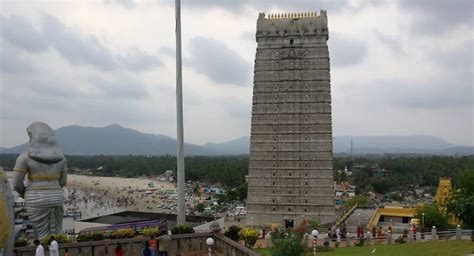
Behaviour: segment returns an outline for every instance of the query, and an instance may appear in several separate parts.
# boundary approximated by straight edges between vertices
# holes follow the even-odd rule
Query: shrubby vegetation
[[[84,232],[79,234],[77,238],[77,242],[96,241],[104,240],[106,237],[106,235],[104,231],[96,231],[92,232]]]
[[[437,226],[435,227],[439,230],[444,230],[450,227],[448,223],[448,216],[438,209],[438,206],[434,205],[425,205],[422,207],[417,208],[415,218],[422,220],[423,218],[422,214],[424,213],[424,227],[430,230],[432,226]]]
[[[239,234],[242,229],[240,226],[233,225],[229,227],[224,233],[225,236],[235,241],[238,241],[239,239]]]
[[[246,247],[251,248],[254,246],[257,240],[259,235],[257,230],[249,228],[245,228],[241,230],[238,232],[239,236],[244,242]]]
[[[184,234],[194,233],[195,232],[193,228],[190,226],[186,224],[181,224],[183,225],[178,225],[174,227],[171,231],[173,235]]]
[[[454,216],[459,217],[462,221],[464,226],[468,228],[474,228],[474,169],[470,169],[463,172],[458,180],[458,189],[455,190],[452,196],[448,200],[447,205],[447,211]]]
[[[56,241],[58,242],[58,244],[66,243],[70,243],[73,241],[65,234],[55,234],[51,235],[48,235],[48,236],[44,238],[40,241],[43,246],[49,246],[52,240],[51,241],[51,236],[54,236]]]
[[[142,230],[142,234],[143,236],[152,237],[156,237],[160,236],[160,232],[161,232],[159,228],[157,227],[148,227],[150,228],[145,228]]]

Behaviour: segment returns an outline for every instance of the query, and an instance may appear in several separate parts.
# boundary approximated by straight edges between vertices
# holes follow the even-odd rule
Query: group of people
[[[139,256],[168,256],[168,249],[171,239],[170,234],[166,233],[156,238],[153,235],[150,240],[144,243],[144,248]],[[49,246],[50,256],[59,256],[59,249],[58,242],[56,241],[54,235],[50,237],[51,242]],[[34,244],[36,248],[35,256],[45,256],[45,250],[43,246],[38,239],[34,239]],[[125,252],[120,243],[118,243],[116,247],[114,252],[115,256],[124,256]],[[64,256],[69,256],[67,248]]]
[[[59,249],[58,242],[56,241],[54,236],[51,236],[50,238],[51,242],[49,246],[50,256],[59,256]],[[45,256],[44,247],[41,245],[40,240],[36,239],[34,240],[34,244],[36,247],[36,251],[35,256]],[[63,255],[65,256],[69,256],[68,252],[67,252]]]
[[[150,240],[144,243],[144,248],[141,252],[140,256],[168,256],[168,249],[171,238],[169,234],[165,233],[165,234],[156,238],[153,235],[150,239]],[[117,246],[115,250],[115,256],[124,256],[124,251],[121,245],[122,244],[117,244]]]
[[[126,196],[119,194],[119,190],[117,189],[104,190],[99,188],[88,189],[77,187],[70,186],[66,189],[65,200],[64,202],[65,208],[78,209],[89,209],[86,211],[82,211],[81,213],[87,214],[87,212],[93,212],[98,215],[103,214],[114,212],[114,208],[116,210],[129,208],[137,203],[135,199],[128,195]],[[115,193],[108,193],[112,191]]]

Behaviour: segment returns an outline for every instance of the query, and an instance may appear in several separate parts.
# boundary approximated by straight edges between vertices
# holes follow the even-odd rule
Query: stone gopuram
[[[256,33],[257,47],[254,74],[253,100],[251,126],[251,143],[248,182],[247,225],[258,226],[277,224],[287,228],[296,227],[304,220],[316,219],[322,223],[335,222],[334,187],[332,157],[332,134],[329,55],[327,42],[328,38],[328,31],[326,10],[319,13],[274,14],[267,17],[262,13],[258,16]]]

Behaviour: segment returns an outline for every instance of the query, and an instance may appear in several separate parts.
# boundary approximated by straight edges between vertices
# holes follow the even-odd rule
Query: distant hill
[[[93,155],[97,154],[112,155],[163,155],[167,154],[172,155],[176,155],[176,139],[160,134],[155,135],[143,133],[117,125],[111,125],[104,127],[86,127],[74,125],[60,128],[56,130],[56,137],[59,145],[65,154],[74,155]],[[218,153],[199,145],[185,144],[185,153],[191,155],[213,155]],[[27,143],[15,147],[3,150],[3,153],[19,153],[24,151],[28,147]]]
[[[334,153],[343,153],[350,154],[351,150],[351,139],[353,143],[353,154],[368,154],[403,153],[428,154],[451,155],[474,155],[474,147],[458,146],[451,144],[438,137],[421,135],[416,135],[412,136],[336,136],[333,141],[333,147]],[[243,137],[228,142],[220,143],[209,143],[204,145],[221,152],[228,152],[229,154],[244,153],[249,153],[250,137]]]
[[[208,143],[204,145],[206,147],[214,150],[223,154],[248,154],[250,149],[250,138],[249,136],[245,136],[227,142],[219,143]]]
[[[454,154],[469,155],[474,154],[474,147],[468,147],[453,145],[438,137],[421,135],[415,135],[411,136],[336,136],[333,143],[334,152],[351,154],[351,140],[353,144],[353,154],[359,154],[407,153],[431,154],[454,155]]]
[[[86,127],[74,125],[60,128],[56,130],[57,139],[60,146],[67,155],[94,155],[98,154],[111,155],[176,155],[176,140],[171,137],[159,134],[147,134],[117,125],[111,125],[104,127]],[[334,152],[350,154],[351,150],[351,140],[353,144],[353,154],[359,154],[410,153],[450,155],[474,155],[474,147],[456,146],[436,137],[420,135],[413,136],[336,136],[333,142]],[[220,143],[208,143],[204,145],[185,144],[185,155],[225,155],[248,154],[250,146],[250,137],[246,136],[233,140]],[[27,149],[28,143],[11,148],[0,148],[0,153],[20,153]]]

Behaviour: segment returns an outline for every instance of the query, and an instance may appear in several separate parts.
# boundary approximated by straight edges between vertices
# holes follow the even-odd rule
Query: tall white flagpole
[[[182,70],[181,47],[181,23],[180,0],[175,0],[176,38],[176,100],[177,122],[177,188],[178,192],[177,213],[177,224],[180,225],[185,223],[185,178],[184,155],[183,130],[183,117],[182,94]]]

